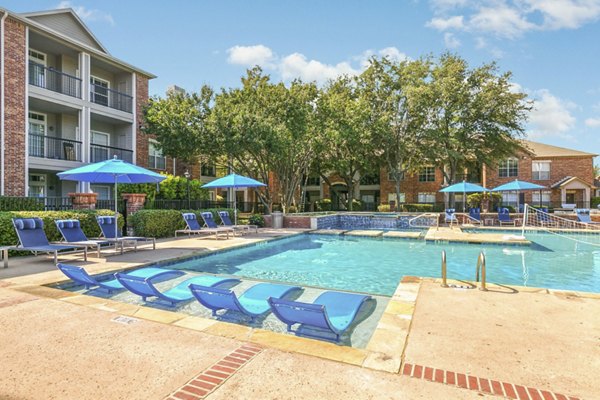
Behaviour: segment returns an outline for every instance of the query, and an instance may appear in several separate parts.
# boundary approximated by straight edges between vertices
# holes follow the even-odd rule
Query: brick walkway
[[[450,385],[462,388],[505,397],[510,399],[527,400],[581,400],[578,398],[535,388],[527,387],[511,383],[498,381],[450,371],[408,363],[405,363],[402,369],[403,375],[438,383]]]
[[[195,400],[204,398],[221,385],[230,377],[262,351],[260,347],[249,344],[245,344],[240,347],[226,356],[215,364],[204,371],[168,396],[166,400]]]

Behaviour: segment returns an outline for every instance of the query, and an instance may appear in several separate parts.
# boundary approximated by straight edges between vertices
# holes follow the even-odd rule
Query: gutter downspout
[[[0,79],[1,83],[0,90],[0,112],[1,116],[0,121],[0,190],[0,195],[4,195],[5,189],[5,178],[4,174],[5,166],[5,72],[5,21],[9,14],[4,10],[0,23],[0,60],[1,64],[0,73]]]

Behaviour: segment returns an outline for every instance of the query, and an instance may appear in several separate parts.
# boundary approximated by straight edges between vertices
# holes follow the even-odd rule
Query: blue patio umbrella
[[[87,165],[62,172],[57,174],[61,180],[69,180],[82,182],[114,184],[115,200],[115,237],[118,237],[117,232],[117,185],[120,183],[158,183],[167,178],[157,173],[119,159],[116,156],[112,159]]]
[[[525,181],[521,181],[516,178],[514,181],[504,184],[492,189],[492,191],[517,191],[517,207],[519,210],[519,203],[518,196],[520,191],[535,190],[541,190],[547,187],[533,183]],[[540,200],[541,202],[541,195]]]
[[[483,187],[479,185],[463,181],[464,182],[457,183],[444,188],[440,190],[440,192],[449,193],[463,193],[463,212],[465,211],[466,193],[490,192],[490,190]]]
[[[247,188],[264,187],[268,185],[262,183],[251,178],[239,175],[233,173],[224,177],[214,180],[202,186],[204,188]],[[237,226],[237,199],[234,193],[234,222]]]

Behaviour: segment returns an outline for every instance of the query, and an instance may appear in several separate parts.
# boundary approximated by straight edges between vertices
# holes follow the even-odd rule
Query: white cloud
[[[101,22],[106,22],[113,26],[116,24],[111,14],[97,9],[89,9],[83,6],[79,6],[74,4],[70,1],[60,1],[55,8],[59,9],[68,8],[72,8],[75,12],[83,21],[88,22],[98,21]]]
[[[259,65],[264,68],[278,72],[283,80],[289,80],[300,78],[305,81],[315,81],[320,84],[342,75],[357,75],[368,66],[369,59],[374,56],[387,57],[391,60],[398,61],[409,59],[407,55],[401,52],[395,47],[388,47],[378,50],[367,50],[361,54],[335,64],[329,64],[313,59],[309,59],[303,54],[297,52],[284,56],[278,56],[268,47],[260,44],[251,46],[234,46],[228,50],[228,63],[247,66]]]
[[[589,118],[585,120],[585,125],[589,127],[596,128],[600,127],[600,118]]]
[[[576,118],[572,115],[570,110],[576,107],[574,103],[563,100],[553,95],[546,88],[538,91],[534,92],[534,96],[538,98],[534,102],[534,107],[530,114],[530,122],[532,129],[528,136],[532,138],[539,138],[552,136],[567,139],[573,139],[573,136],[569,133],[576,123]]]
[[[436,16],[426,23],[427,27],[443,31],[452,29],[481,34],[489,34],[504,38],[515,39],[530,31],[547,31],[563,29],[577,29],[583,25],[600,19],[600,0],[486,0],[476,1],[430,0],[431,7]],[[450,11],[461,15],[448,15]]]
[[[232,64],[251,66],[259,65],[265,67],[270,66],[275,57],[275,56],[271,49],[263,45],[243,46],[235,45],[237,46],[232,47],[227,50],[228,56],[228,62]]]
[[[444,42],[446,47],[449,48],[453,49],[459,47],[461,44],[460,40],[452,33],[448,32],[447,32],[445,33],[444,34]]]
[[[426,26],[432,28],[442,31],[450,29],[462,29],[465,27],[463,22],[464,18],[461,14],[460,16],[454,16],[447,18],[433,18],[425,24]]]

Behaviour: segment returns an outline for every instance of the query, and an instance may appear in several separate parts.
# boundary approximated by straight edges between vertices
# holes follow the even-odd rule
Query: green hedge
[[[128,217],[128,225],[133,227],[136,235],[157,238],[173,237],[176,230],[185,229],[186,225],[181,215],[183,213],[192,212],[196,214],[202,226],[200,213],[209,211],[212,212],[214,218],[218,225],[222,222],[217,212],[227,210],[233,222],[233,209],[216,209],[194,210],[166,210],[150,209],[148,210],[141,210]]]
[[[591,208],[597,208],[600,203],[600,197],[592,197],[591,200]]]
[[[400,204],[402,212],[430,212],[435,211],[434,209],[434,205],[432,204],[413,204],[408,203],[404,204]]]
[[[18,239],[12,224],[12,218],[30,218],[37,217],[42,218],[44,225],[44,229],[49,241],[59,241],[63,239],[56,227],[54,221],[60,219],[78,219],[81,223],[82,229],[88,238],[100,237],[101,231],[96,221],[96,215],[114,215],[114,211],[108,210],[97,210],[93,211],[85,210],[74,210],[72,211],[12,211],[0,212],[0,245],[14,245],[18,244]],[[124,222],[121,216],[119,219],[119,225],[121,229]]]

